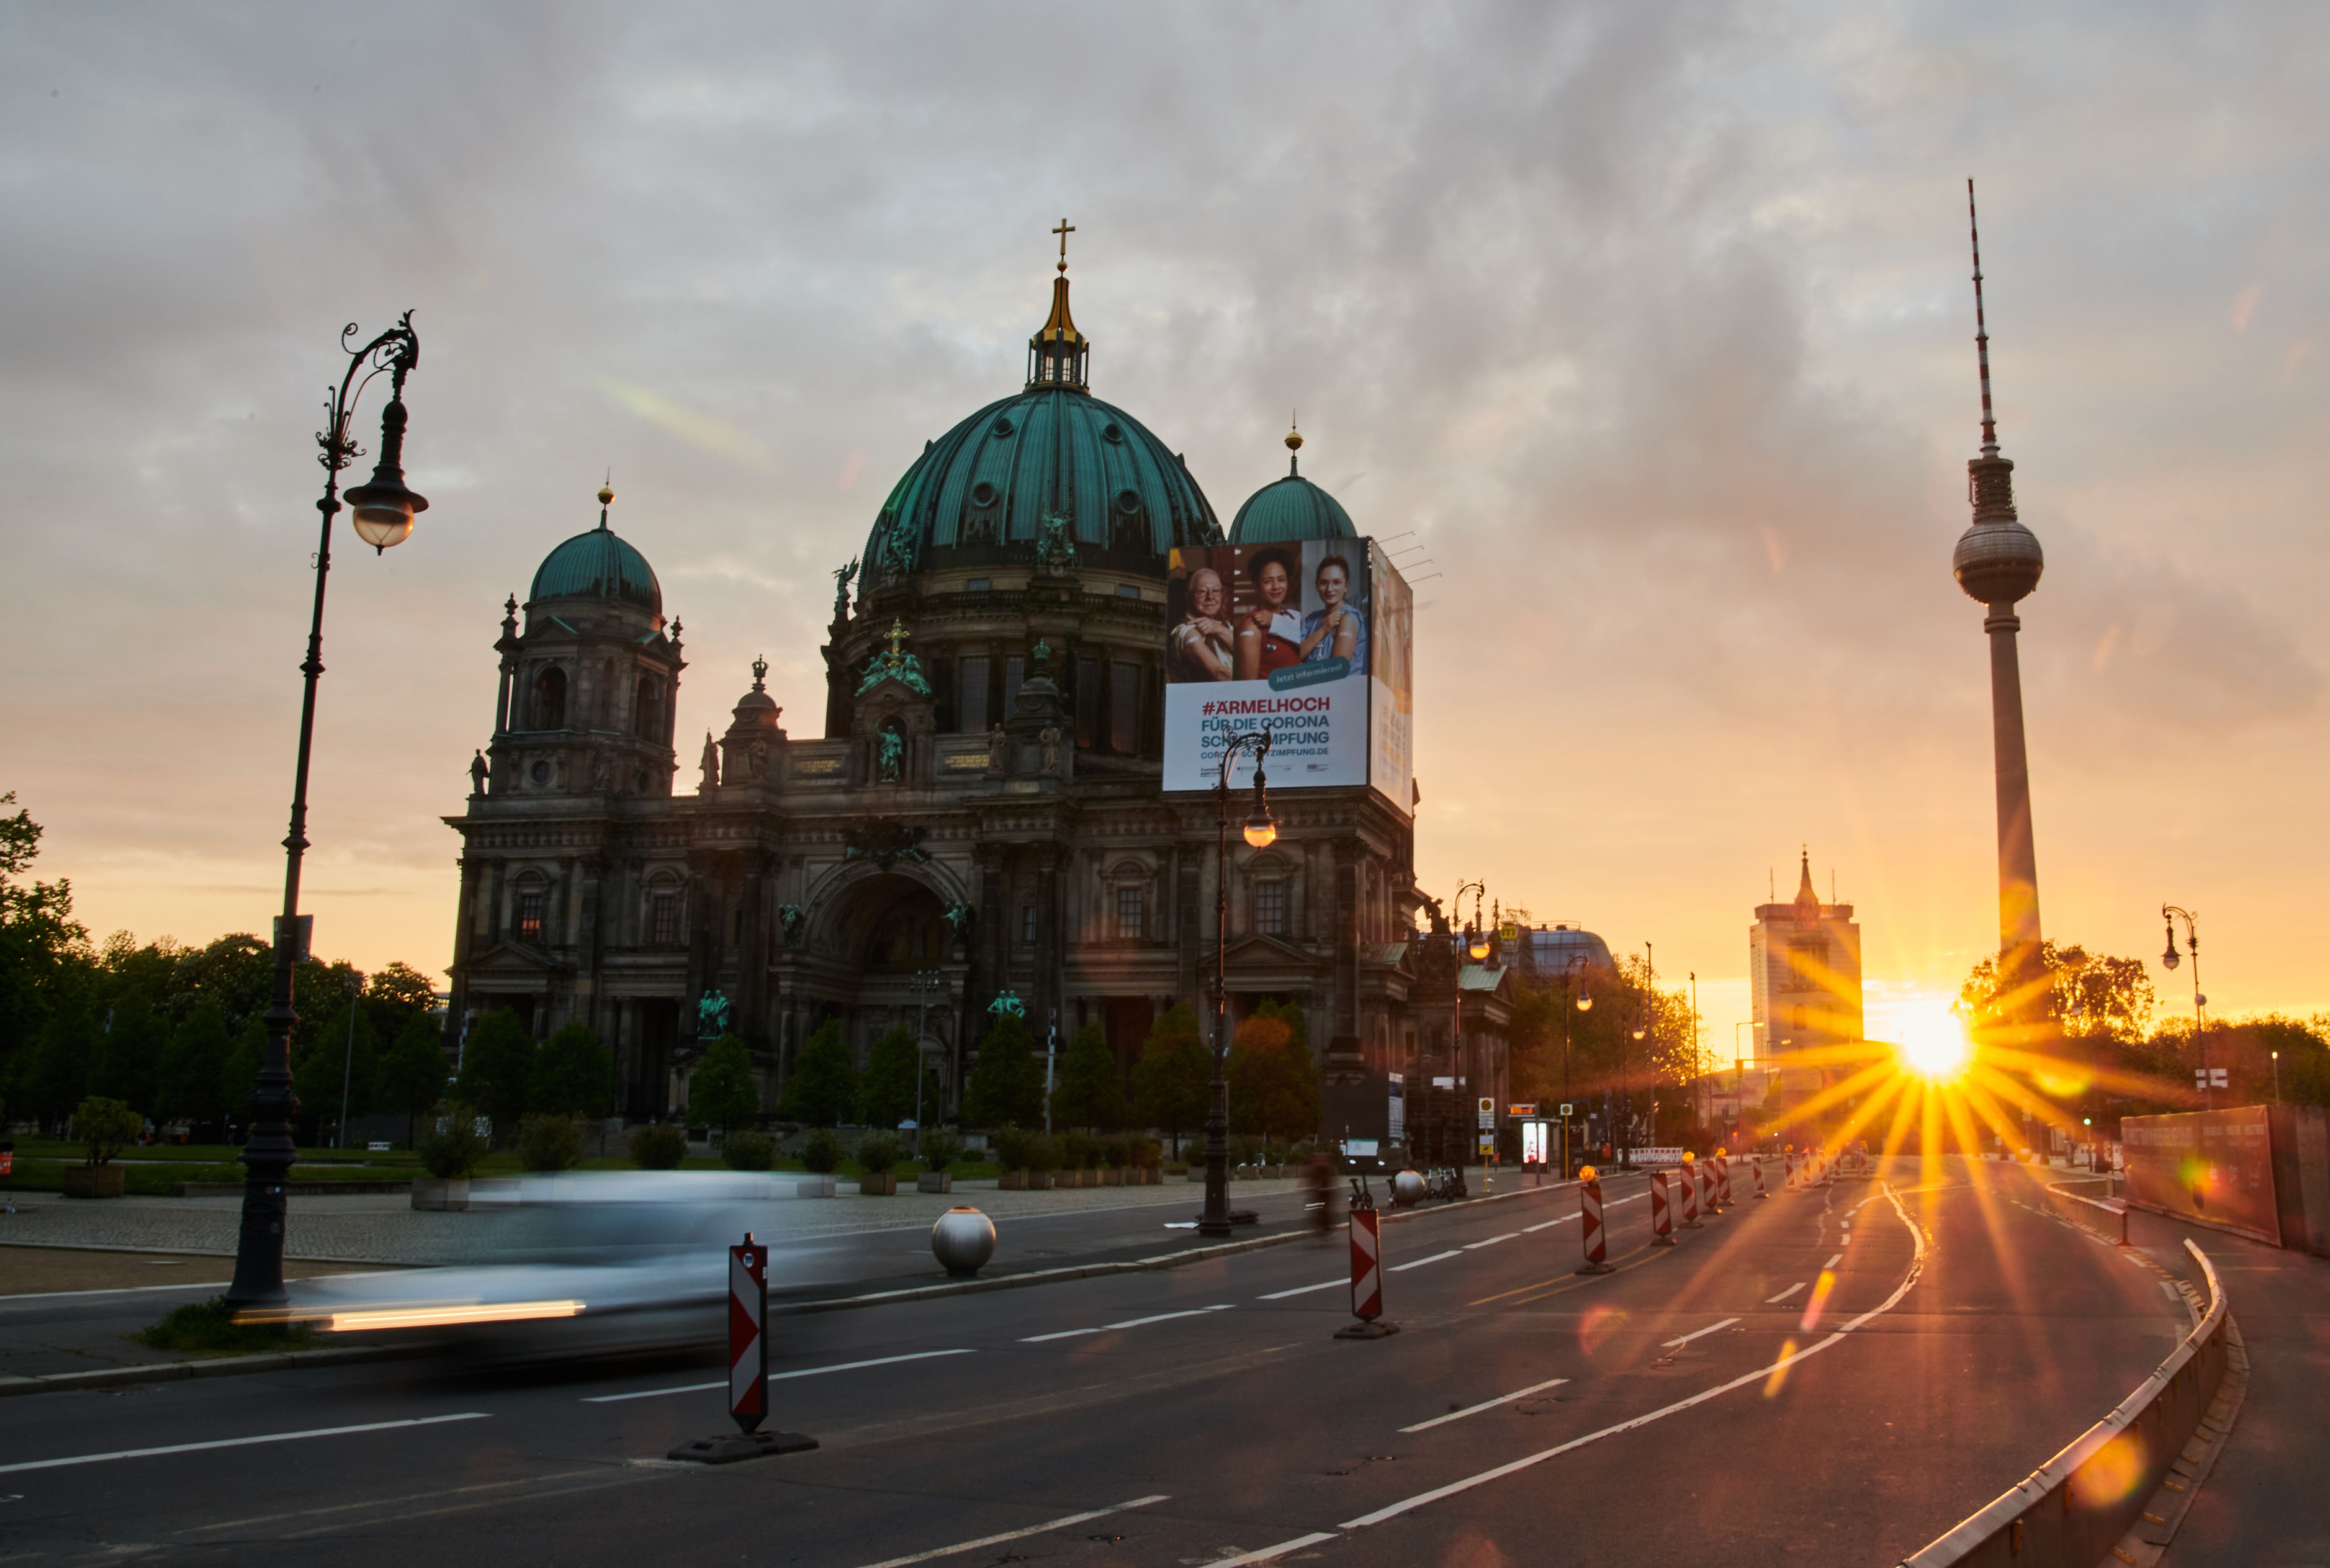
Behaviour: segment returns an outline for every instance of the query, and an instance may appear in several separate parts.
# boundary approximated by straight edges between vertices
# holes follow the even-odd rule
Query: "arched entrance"
[[[889,1029],[901,1026],[920,1035],[925,1061],[939,1082],[942,1104],[926,1109],[925,1120],[952,1110],[959,1099],[961,1049],[959,1024],[968,968],[966,949],[946,916],[947,902],[931,884],[901,871],[869,872],[832,891],[822,919],[813,919],[810,943],[819,975],[807,988],[825,1016],[838,1016],[857,1069],[866,1069],[874,1043]]]

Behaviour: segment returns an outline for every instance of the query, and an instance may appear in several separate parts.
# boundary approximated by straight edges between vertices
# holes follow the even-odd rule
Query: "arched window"
[[[634,730],[639,736],[652,741],[660,739],[660,721],[661,695],[658,684],[652,677],[641,675],[637,682],[635,698]]]
[[[535,681],[533,708],[534,728],[537,730],[557,730],[564,728],[567,684],[564,671],[554,666],[543,671]]]

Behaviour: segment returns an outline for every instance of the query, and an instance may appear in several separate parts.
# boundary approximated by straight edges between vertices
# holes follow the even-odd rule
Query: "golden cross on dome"
[[[913,635],[904,628],[902,619],[894,617],[894,627],[885,635],[889,644],[889,654],[894,660],[901,654],[900,643]]]
[[[1069,224],[1064,216],[1058,226],[1050,231],[1060,238],[1060,258],[1057,269],[1064,274],[1066,267],[1066,235],[1075,231],[1075,226]]]

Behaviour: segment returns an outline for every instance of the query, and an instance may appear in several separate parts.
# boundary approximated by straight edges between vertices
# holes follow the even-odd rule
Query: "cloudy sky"
[[[1983,615],[1947,574],[1977,431],[1964,178],[1979,179],[2002,439],[2050,564],[2022,638],[2047,932],[2119,953],[2156,954],[2163,899],[2199,909],[2212,1002],[2227,1011],[2330,1007],[2323,888],[2330,307],[2328,12],[2270,5],[32,5],[0,6],[0,778],[48,828],[43,873],[70,874],[89,924],[193,940],[264,924],[277,893],[319,476],[311,439],[344,321],[374,331],[416,307],[409,475],[434,505],[404,548],[335,560],[308,884],[324,952],[436,969],[448,957],[464,768],[490,727],[499,605],[556,541],[591,524],[601,474],[688,631],[680,732],[719,723],[762,653],[800,733],[819,712],[816,628],[886,489],[930,437],[1018,382],[1063,213],[1096,387],[1180,449],[1223,517],[1281,468],[1287,411],[1300,406],[1306,467],[1369,532],[1420,541],[1418,869],[1435,889],[1485,874],[1498,896],[1698,973],[1713,1045],[1745,1015],[1746,927],[1774,866],[1786,897],[1799,846],[1861,912],[1875,1009],[1954,986],[1996,935]]]

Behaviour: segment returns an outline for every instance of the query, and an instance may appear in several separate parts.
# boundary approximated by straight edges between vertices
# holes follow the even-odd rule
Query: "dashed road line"
[[[974,1354],[971,1348],[955,1348],[907,1354],[769,1374],[768,1382],[779,1381],[933,1358]],[[714,1382],[583,1398],[581,1403],[619,1403],[658,1396],[708,1391],[730,1387],[727,1379]]]
[[[1823,1270],[1833,1269],[1842,1260],[1844,1254],[1841,1252],[1830,1258],[1823,1266]]]
[[[1167,1495],[1152,1495],[1097,1509],[1074,1514],[1020,1529],[1000,1533],[869,1564],[866,1568],[900,1568],[1067,1527],[1131,1509],[1141,1507],[1167,1500]]]
[[[20,1462],[0,1465],[0,1474],[86,1465],[183,1453],[409,1428],[489,1418],[491,1412],[463,1412],[459,1413],[216,1440]]]
[[[1738,1322],[1739,1318],[1734,1317],[1663,1343],[1664,1346],[1670,1348],[1681,1346],[1698,1338],[1722,1329]]]
[[[1387,1272],[1403,1271],[1448,1259],[1461,1256],[1461,1250],[1450,1250],[1437,1254],[1391,1267]]]
[[[1766,1299],[1766,1304],[1775,1304],[1782,1302],[1806,1288],[1806,1282],[1799,1281],[1775,1296]]]
[[[1230,1304],[1219,1304],[1204,1308],[1164,1313],[1095,1327],[1055,1332],[1021,1338],[1020,1343],[1038,1343],[1131,1328],[1174,1319],[1199,1316],[1213,1312],[1231,1309]]]
[[[1524,1389],[1493,1398],[1474,1405],[1400,1429],[1401,1433],[1414,1433],[1453,1422],[1524,1398],[1530,1395],[1568,1382],[1567,1378],[1553,1378]]]

